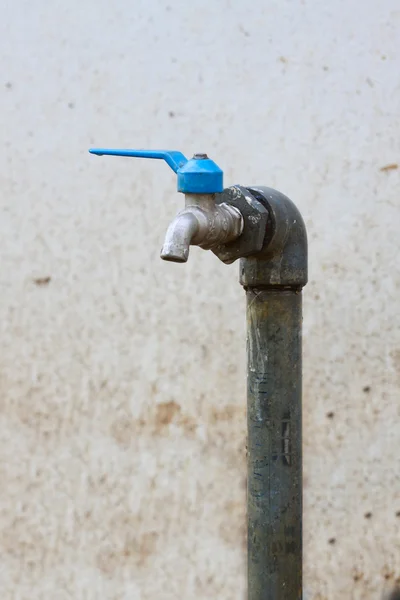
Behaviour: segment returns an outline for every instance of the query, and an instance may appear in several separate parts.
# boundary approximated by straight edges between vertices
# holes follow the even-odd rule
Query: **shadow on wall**
[[[396,588],[396,589],[392,591],[392,592],[388,597],[387,595],[387,600],[400,600],[400,588]]]

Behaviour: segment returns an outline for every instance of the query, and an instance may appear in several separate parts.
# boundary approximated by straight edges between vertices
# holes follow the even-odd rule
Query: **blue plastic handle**
[[[111,149],[93,148],[89,150],[89,152],[98,156],[109,155],[128,157],[148,158],[155,159],[161,159],[165,160],[172,170],[176,173],[180,167],[188,162],[187,158],[182,153],[178,151],[152,150]]]
[[[165,160],[170,167],[177,175],[178,192],[189,193],[209,194],[222,192],[223,188],[223,172],[217,165],[204,154],[196,154],[193,158],[189,160],[179,151],[160,150],[126,149],[115,149],[93,148],[88,151],[98,156],[107,155],[127,157],[133,157],[159,159]]]

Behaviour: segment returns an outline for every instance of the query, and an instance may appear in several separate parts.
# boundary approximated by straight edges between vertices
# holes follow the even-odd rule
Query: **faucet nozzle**
[[[187,261],[189,253],[189,247],[199,228],[199,222],[195,214],[191,211],[181,211],[168,227],[163,247],[160,255],[163,260],[179,263],[183,263]]]

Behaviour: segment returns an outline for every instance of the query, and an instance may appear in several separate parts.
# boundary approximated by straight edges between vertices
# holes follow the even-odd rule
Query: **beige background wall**
[[[245,363],[244,296],[237,282],[237,266],[226,267],[212,255],[194,248],[187,266],[162,263],[158,256],[166,226],[182,204],[171,172],[162,163],[88,156],[89,145],[176,148],[188,154],[204,150],[224,168],[226,183],[275,185],[295,200],[305,216],[310,238],[310,282],[305,291],[304,347],[305,547],[305,600],[380,600],[400,579],[399,389],[400,377],[399,303],[400,147],[400,8],[398,0],[252,0],[123,0],[1,0],[0,29],[1,256],[0,290],[1,357],[0,362],[0,596],[2,600],[106,600],[245,599]]]

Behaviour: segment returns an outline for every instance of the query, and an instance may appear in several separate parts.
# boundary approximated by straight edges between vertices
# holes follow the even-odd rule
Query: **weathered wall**
[[[400,576],[399,421],[400,345],[398,320],[400,276],[399,263],[400,151],[399,0],[364,1],[246,0],[29,1],[2,0],[0,73],[1,290],[0,535],[0,587],[2,600],[65,600],[243,599],[245,595],[244,460],[245,433],[244,296],[237,282],[237,266],[226,267],[213,256],[195,248],[186,266],[161,263],[158,254],[166,227],[182,203],[168,168],[158,163],[88,156],[88,145],[159,147],[208,152],[225,170],[225,182],[275,186],[293,198],[306,216],[310,241],[310,282],[305,291],[304,339],[305,551],[305,596],[307,600],[379,600]]]

